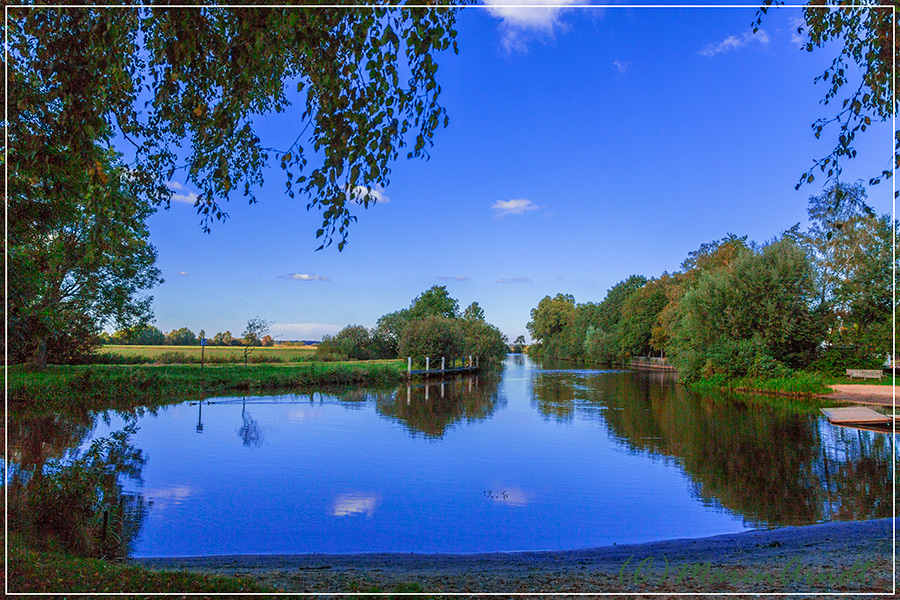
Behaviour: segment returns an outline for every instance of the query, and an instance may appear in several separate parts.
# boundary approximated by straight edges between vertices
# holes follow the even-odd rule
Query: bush
[[[833,347],[822,350],[816,360],[809,365],[809,370],[833,377],[844,377],[846,369],[876,369],[881,367],[882,359],[867,352],[857,346]]]

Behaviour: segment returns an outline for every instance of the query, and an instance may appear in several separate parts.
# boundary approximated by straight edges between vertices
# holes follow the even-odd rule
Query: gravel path
[[[339,593],[375,591],[406,591],[432,593],[488,593],[500,595],[519,592],[542,593],[584,593],[600,595],[611,592],[652,593],[654,598],[667,597],[667,592],[733,593],[787,593],[832,592],[884,593],[892,591],[892,519],[859,522],[844,522],[763,530],[698,539],[677,540],[570,551],[454,555],[444,554],[260,555],[135,559],[135,563],[154,569],[184,569],[197,572],[248,577],[275,588],[295,592]]]

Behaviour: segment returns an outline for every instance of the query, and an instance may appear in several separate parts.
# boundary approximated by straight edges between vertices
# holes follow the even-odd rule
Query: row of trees
[[[206,338],[206,334],[203,329],[197,334],[186,327],[173,330],[166,334],[155,326],[149,325],[141,325],[120,330],[112,334],[104,332],[99,335],[99,341],[103,344],[196,346],[200,344],[200,340]],[[269,333],[269,323],[258,317],[249,320],[245,329],[239,338],[234,338],[230,331],[220,332],[207,340],[207,345],[218,346],[274,346],[274,340]]]
[[[507,339],[495,326],[486,322],[483,311],[476,301],[460,313],[458,301],[451,297],[444,286],[434,286],[414,299],[408,308],[385,314],[378,320],[375,328],[369,329],[359,325],[349,325],[334,336],[325,336],[318,348],[319,353],[325,355],[335,355],[362,360],[383,358],[412,357],[418,359],[426,357],[440,357],[477,356],[483,361],[495,362],[501,360],[508,351]]]
[[[878,365],[890,349],[892,326],[892,223],[889,215],[878,217],[865,205],[866,191],[861,183],[836,185],[809,201],[810,228],[802,232],[798,225],[762,246],[732,234],[692,251],[678,272],[649,279],[635,274],[611,288],[603,302],[577,304],[571,295],[546,296],[531,313],[528,329],[535,343],[529,351],[537,356],[614,363],[631,356],[667,355],[685,379],[714,375],[781,375],[791,368],[811,368],[827,371],[845,367]]]

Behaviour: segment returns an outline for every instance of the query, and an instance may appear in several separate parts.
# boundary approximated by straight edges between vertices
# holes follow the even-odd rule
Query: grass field
[[[168,364],[201,362],[201,346],[179,346],[105,345],[100,348],[101,362],[124,363],[150,363],[159,361]],[[303,362],[316,359],[316,346],[277,346],[267,347],[253,347],[249,355],[249,360],[253,362]],[[206,346],[203,352],[204,360],[212,363],[243,362],[245,348],[238,346]]]

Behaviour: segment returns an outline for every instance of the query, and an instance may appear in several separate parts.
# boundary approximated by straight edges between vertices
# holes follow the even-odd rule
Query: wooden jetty
[[[892,433],[896,415],[885,415],[869,408],[860,406],[853,407],[829,408],[820,409],[830,423],[835,425],[875,431],[885,433]]]
[[[666,358],[662,357],[636,357],[631,359],[629,365],[632,370],[645,370],[671,372],[676,372],[675,367],[669,364]]]
[[[468,356],[466,359],[460,358],[451,358],[450,365],[448,368],[446,357],[441,357],[440,368],[432,368],[430,356],[425,358],[425,369],[412,369],[412,358],[408,356],[407,363],[407,378],[410,379],[414,376],[435,377],[443,377],[456,374],[469,373],[475,373],[479,371],[479,357]],[[455,366],[458,362],[463,364],[460,366]]]

